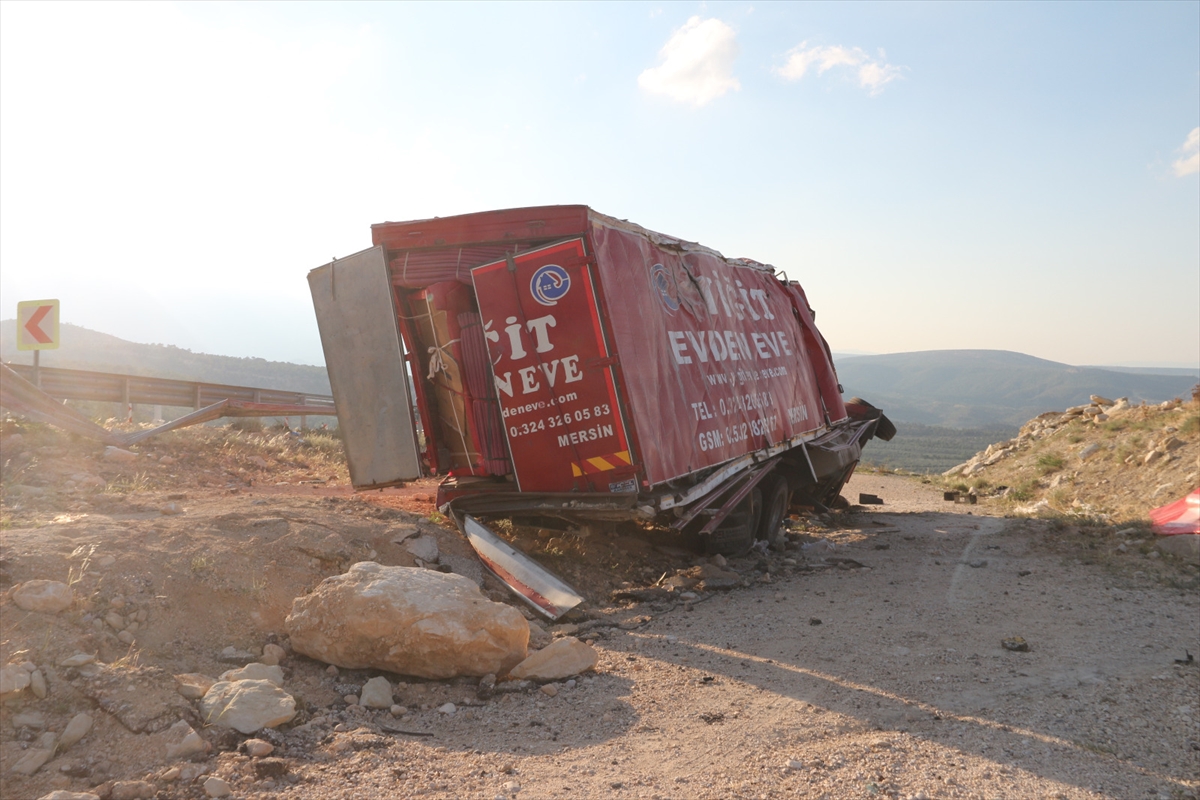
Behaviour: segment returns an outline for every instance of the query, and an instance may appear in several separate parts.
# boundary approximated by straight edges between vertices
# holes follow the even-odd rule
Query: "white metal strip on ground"
[[[583,601],[583,597],[524,553],[517,551],[470,515],[464,515],[464,533],[484,564],[518,595],[538,611],[552,620],[556,620]]]

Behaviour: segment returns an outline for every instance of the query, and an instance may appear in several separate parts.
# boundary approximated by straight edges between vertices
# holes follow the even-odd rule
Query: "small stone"
[[[450,701],[437,708],[437,712],[448,715],[452,715],[456,713],[457,709],[456,705]]]
[[[206,755],[211,749],[211,745],[203,739],[199,735],[187,722],[180,720],[170,727],[165,734],[167,758],[171,760],[183,759],[187,760]]]
[[[403,706],[397,704],[393,704],[389,709],[389,713],[394,717],[398,717],[402,716],[407,713],[407,708]]]
[[[31,684],[30,674],[18,665],[8,665],[0,669],[0,698],[5,698],[18,694]]]
[[[30,675],[30,688],[34,695],[40,699],[44,699],[48,693],[48,687],[43,673],[39,670],[34,670]]]
[[[168,783],[176,781],[181,777],[182,770],[178,767],[171,767],[163,772],[160,776],[161,780]]]
[[[217,777],[213,776],[206,779],[203,784],[204,791],[210,797],[216,798],[229,796],[232,792],[232,789],[226,781]]]
[[[436,563],[439,556],[439,550],[437,541],[433,536],[422,535],[408,540],[403,545],[407,551],[417,559],[426,563]]]
[[[113,784],[113,788],[109,795],[110,800],[150,800],[155,794],[154,784],[144,781],[119,781]]]
[[[805,766],[803,762],[795,759],[789,759],[787,763],[787,768],[793,770],[799,770],[804,769]]]
[[[9,771],[21,775],[30,776],[34,774],[52,758],[54,754],[53,749],[46,749],[39,748],[26,751],[16,762]]]
[[[36,730],[43,730],[46,726],[46,718],[44,713],[30,710],[17,713],[12,716],[10,721],[13,727],[17,729],[24,728],[30,728]]]
[[[283,647],[273,643],[268,643],[263,648],[263,654],[259,662],[271,666],[278,665],[282,663],[286,656],[286,652]]]
[[[18,585],[13,591],[12,598],[13,602],[24,611],[54,614],[69,608],[73,601],[73,592],[67,584],[58,581],[42,580],[31,580]]]
[[[263,680],[269,681],[277,686],[283,686],[283,675],[282,668],[276,665],[269,666],[255,661],[237,670],[229,670],[220,676],[220,681]]]
[[[988,566],[988,561],[983,559],[979,559],[975,560],[971,560],[968,564],[971,568],[982,568]]]
[[[326,674],[333,677],[337,677],[339,674],[339,670],[337,666],[330,664],[326,669]]]
[[[369,679],[361,690],[359,702],[365,707],[378,709],[389,708],[392,704],[392,688],[390,682],[382,676]]]
[[[59,662],[59,666],[68,668],[84,666],[95,661],[95,656],[90,654],[82,653],[77,653]]]
[[[1090,401],[1097,406],[1114,406],[1114,401],[1098,395],[1090,395]]]
[[[526,679],[538,681],[554,681],[564,679],[593,669],[598,661],[598,656],[595,650],[574,637],[562,637],[545,648],[531,655],[511,670],[509,677],[516,679]]]
[[[1001,643],[1004,649],[1015,652],[1026,652],[1030,651],[1030,646],[1021,636],[1004,638]]]
[[[202,698],[216,681],[200,673],[188,673],[174,676],[177,690],[183,697],[192,700]]]
[[[275,749],[272,744],[262,739],[253,738],[248,740],[244,743],[247,755],[253,758],[262,758],[271,754]]]
[[[113,446],[106,446],[103,455],[103,460],[119,463],[127,463],[138,460],[139,454]]]
[[[359,705],[359,699],[357,695],[351,694],[347,694],[343,696],[343,701],[349,706],[355,706]]]
[[[507,794],[515,794],[521,791],[521,788],[520,784],[514,781],[507,781],[502,786],[502,790]]]
[[[558,690],[557,686],[551,683],[552,684],[546,684],[541,687],[540,691],[550,697],[554,697],[558,694]]]
[[[1152,449],[1143,457],[1143,464],[1147,465],[1161,458],[1164,454],[1160,451],[1156,449]]]
[[[253,662],[257,659],[255,655],[247,651],[240,650],[234,647],[230,646],[223,649],[217,657],[217,661],[221,663],[227,663],[241,665],[245,665]]]
[[[42,796],[37,800],[100,800],[99,795],[91,792],[78,792],[63,790],[56,790]]]
[[[78,713],[70,719],[59,740],[59,748],[64,751],[77,743],[89,733],[93,725],[93,719],[88,713]]]
[[[35,773],[53,757],[54,749],[43,749],[39,748],[26,751],[22,757],[18,759],[11,769],[11,771],[20,775],[30,776]]]
[[[99,567],[103,569],[108,569],[115,565],[116,561],[115,557],[111,555],[103,555],[98,558],[96,562]]]
[[[132,645],[136,638],[127,630],[122,630],[117,635],[117,639],[123,643]]]
[[[823,624],[823,621],[819,618],[811,617],[809,621],[810,626],[817,626]]]
[[[1087,460],[1099,452],[1101,448],[1099,444],[1093,443],[1087,445],[1080,451],[1079,456],[1081,460]]]
[[[127,623],[123,616],[115,611],[110,611],[104,618],[106,624],[113,629],[119,631],[124,630],[127,624]]]
[[[182,506],[178,503],[172,502],[161,506],[159,510],[162,515],[170,515],[170,516],[182,514],[184,510]]]

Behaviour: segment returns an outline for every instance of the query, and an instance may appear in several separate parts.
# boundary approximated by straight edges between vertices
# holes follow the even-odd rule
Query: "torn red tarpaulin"
[[[1150,512],[1153,530],[1160,535],[1200,534],[1200,487],[1187,495],[1172,503],[1155,509]]]

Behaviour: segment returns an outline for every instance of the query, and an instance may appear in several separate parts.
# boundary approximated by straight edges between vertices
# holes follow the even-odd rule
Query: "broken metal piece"
[[[552,620],[557,620],[584,600],[582,596],[527,555],[516,550],[489,530],[471,515],[463,515],[460,527],[485,566],[492,572],[516,594],[540,613]]]

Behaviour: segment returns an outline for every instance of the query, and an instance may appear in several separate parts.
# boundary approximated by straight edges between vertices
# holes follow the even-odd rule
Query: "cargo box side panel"
[[[382,247],[375,247],[311,271],[308,278],[339,423],[346,449],[352,484],[357,488],[388,485],[420,477],[421,471],[411,405],[411,394],[400,345],[391,284]]]
[[[565,491],[636,492],[636,466],[631,455],[601,324],[593,274],[582,239],[571,239],[473,269],[472,276],[515,477],[521,491]]]
[[[803,346],[803,333],[785,288],[768,272],[733,265],[709,251],[661,247],[639,232],[609,226],[596,219],[591,234],[615,349],[621,367],[632,420],[650,483],[657,484],[821,428],[824,421],[812,366]]]

